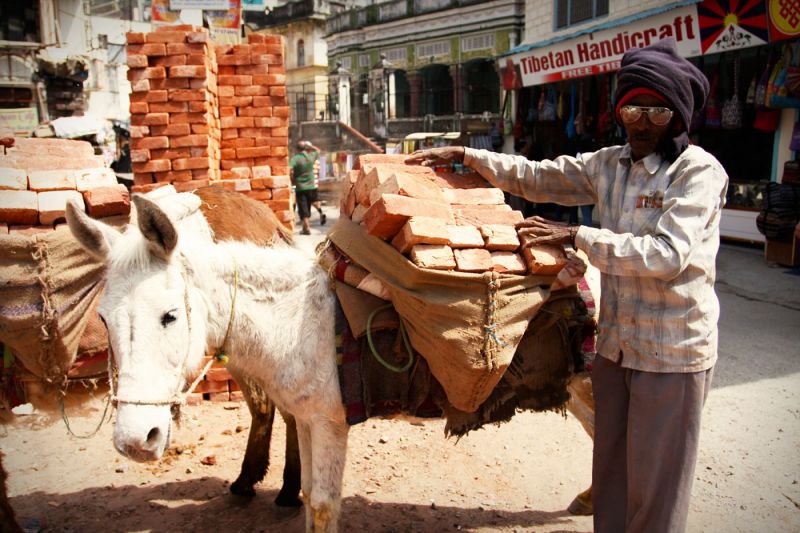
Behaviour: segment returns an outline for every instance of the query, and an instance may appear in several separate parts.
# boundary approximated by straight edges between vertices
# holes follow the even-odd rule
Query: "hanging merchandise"
[[[796,43],[786,43],[783,48],[783,52],[779,61],[776,65],[771,80],[771,86],[768,87],[769,103],[770,107],[800,107],[800,98],[793,96],[790,92],[787,83],[787,78],[790,67],[798,67],[797,48]]]
[[[586,117],[583,93],[583,83],[579,82],[580,86],[578,92],[577,114],[573,121],[575,132],[577,136],[582,137],[586,134]],[[574,93],[575,89],[573,85],[573,100],[574,98]]]
[[[566,126],[566,132],[567,138],[572,139],[576,138],[576,129],[575,125],[576,117],[576,109],[575,111],[576,103],[576,91],[575,82],[572,82],[570,89],[570,115],[567,121]]]
[[[790,45],[793,49],[792,54],[793,59],[791,63],[787,68],[785,82],[789,95],[793,97],[800,98],[800,41],[796,41]]]
[[[753,106],[755,102],[755,96],[757,84],[757,77],[753,77],[750,83],[746,96],[745,100],[745,104],[749,106]]]
[[[721,127],[721,112],[717,103],[716,94],[719,76],[718,71],[714,76],[709,93],[709,95],[706,106],[705,117],[705,127],[708,129],[717,129]]]
[[[552,86],[547,89],[547,93],[546,97],[543,90],[542,97],[544,101],[539,113],[539,119],[542,121],[552,121],[556,120],[557,111],[556,107],[557,95],[555,90]]]
[[[800,150],[800,120],[795,122],[789,147],[791,150],[796,151]]]
[[[566,112],[565,105],[566,105],[563,91],[558,94],[557,115],[558,120],[563,120]]]
[[[738,86],[739,80],[738,76],[739,70],[739,59],[737,55],[733,62],[733,93],[731,97],[724,102],[721,112],[721,126],[726,129],[737,129],[742,127],[742,108],[738,93]]]

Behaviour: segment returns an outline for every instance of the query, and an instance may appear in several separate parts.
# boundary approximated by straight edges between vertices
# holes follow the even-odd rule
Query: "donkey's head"
[[[200,294],[189,287],[183,258],[178,250],[178,221],[196,211],[199,206],[199,198],[192,210],[192,199],[182,195],[165,209],[163,200],[160,205],[136,194],[133,198],[136,218],[124,233],[91,218],[73,204],[68,205],[66,214],[70,230],[86,250],[106,264],[106,283],[98,310],[108,328],[113,359],[118,369],[115,394],[118,410],[113,442],[119,452],[137,461],[154,460],[160,458],[168,444],[174,403],[184,388],[187,377],[199,365],[206,346],[206,307]]]

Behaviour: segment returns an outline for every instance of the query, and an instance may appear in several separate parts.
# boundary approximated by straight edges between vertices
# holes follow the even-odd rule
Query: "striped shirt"
[[[576,246],[587,254],[591,263],[601,271],[601,300],[597,353],[630,369],[652,372],[699,372],[713,367],[717,359],[719,303],[714,289],[721,211],[725,202],[728,179],[726,172],[715,158],[698,146],[690,146],[671,164],[655,153],[635,162],[631,158],[630,145],[605,148],[579,157],[561,156],[553,160],[530,161],[523,157],[466,148],[464,162],[497,187],[534,202],[552,202],[569,206],[595,203],[601,229],[581,225],[576,237]]]

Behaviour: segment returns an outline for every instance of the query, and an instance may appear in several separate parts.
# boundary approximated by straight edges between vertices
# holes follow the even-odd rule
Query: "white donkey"
[[[334,335],[334,295],[329,288],[327,273],[303,251],[282,244],[267,248],[247,243],[227,242],[216,244],[192,231],[177,231],[180,220],[192,214],[200,204],[166,210],[143,196],[133,196],[138,225],[131,224],[124,234],[86,215],[70,203],[66,215],[72,233],[89,252],[107,263],[106,287],[98,309],[109,331],[119,376],[114,393],[118,408],[113,442],[119,451],[138,460],[157,460],[168,446],[173,406],[179,403],[181,390],[188,377],[196,373],[207,346],[218,347],[231,354],[230,369],[257,380],[277,406],[296,418],[301,460],[301,484],[305,502],[307,531],[337,531],[348,431],[337,375]]]

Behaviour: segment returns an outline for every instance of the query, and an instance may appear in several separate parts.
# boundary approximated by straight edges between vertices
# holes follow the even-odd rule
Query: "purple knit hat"
[[[683,131],[687,131],[691,124],[693,114],[704,108],[709,91],[709,84],[705,75],[689,61],[678,54],[675,38],[669,37],[643,48],[630,49],[624,54],[618,74],[614,102],[619,102],[627,92],[638,87],[649,88],[664,96],[670,103],[682,120],[684,126]]]

